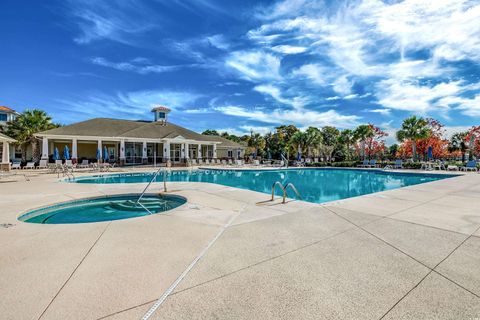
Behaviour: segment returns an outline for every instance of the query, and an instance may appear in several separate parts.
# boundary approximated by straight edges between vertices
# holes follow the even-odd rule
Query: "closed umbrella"
[[[428,158],[429,160],[433,159],[433,150],[432,146],[429,146],[428,149]]]
[[[101,159],[101,151],[98,147],[97,149],[96,156],[97,161],[100,161]]]
[[[55,160],[55,161],[60,159],[59,154],[58,148],[56,147],[55,147],[53,155],[53,160]]]
[[[109,155],[107,147],[105,145],[103,152],[103,157],[104,161],[108,162],[109,160]]]
[[[69,149],[67,145],[65,145],[63,153],[63,156],[64,160],[70,160],[70,158]]]
[[[297,160],[300,161],[301,161],[301,154],[299,151],[297,154]]]

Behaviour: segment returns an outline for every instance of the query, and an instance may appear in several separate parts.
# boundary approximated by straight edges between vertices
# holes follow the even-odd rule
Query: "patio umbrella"
[[[69,160],[70,158],[69,149],[67,145],[65,145],[63,153],[63,156],[64,160]]]
[[[300,161],[301,161],[301,154],[299,151],[297,154],[297,160]]]
[[[109,161],[109,155],[107,147],[105,145],[103,152],[103,157],[104,161]]]
[[[427,151],[428,155],[428,159],[431,160],[433,157],[433,150],[432,146],[429,146],[428,149],[428,153]]]
[[[96,158],[98,161],[101,160],[101,151],[99,147],[98,149],[97,147]]]
[[[59,154],[58,148],[56,147],[55,147],[53,155],[53,160],[55,160],[55,161],[60,159]]]
[[[267,159],[270,160],[271,160],[271,155],[270,148],[267,152]]]

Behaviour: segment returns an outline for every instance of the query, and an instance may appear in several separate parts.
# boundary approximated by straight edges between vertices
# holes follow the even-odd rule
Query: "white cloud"
[[[235,70],[244,78],[251,81],[268,80],[276,80],[281,79],[280,70],[280,59],[272,54],[260,51],[238,51],[228,55],[226,62],[226,66]]]
[[[189,109],[191,106],[201,95],[189,92],[157,90],[146,90],[144,91],[136,91],[124,93],[120,92],[114,95],[108,95],[100,93],[93,93],[86,96],[67,100],[58,100],[58,107],[64,111],[62,114],[72,113],[78,115],[72,119],[79,120],[78,114],[83,114],[84,118],[101,116],[106,117],[130,119],[151,119],[150,112],[152,107],[158,104],[165,105],[174,110],[185,112],[184,109]],[[71,123],[72,117],[66,115],[66,121]]]
[[[274,131],[273,127],[263,126],[256,126],[242,125],[238,127],[242,130],[243,130],[244,134],[248,134],[252,131],[255,133],[259,133],[263,135],[264,135],[270,132]]]
[[[334,91],[340,94],[345,95],[350,95],[352,91],[353,82],[348,79],[346,75],[345,75],[338,77],[333,83],[333,87]]]
[[[322,86],[326,84],[326,78],[328,77],[328,73],[329,73],[328,69],[319,64],[304,64],[299,68],[295,70],[292,71],[291,75],[294,76],[298,76],[305,77],[311,80],[316,84]]]
[[[298,54],[306,52],[309,49],[305,47],[286,45],[278,45],[271,48],[271,49],[276,52],[288,55],[293,54]]]
[[[91,63],[98,65],[111,68],[122,71],[128,71],[135,72],[141,74],[156,73],[160,73],[169,72],[177,70],[183,66],[171,66],[159,65],[151,64],[149,60],[144,58],[136,58],[130,61],[124,62],[113,62],[106,59],[102,57],[96,57],[91,59]]]
[[[320,112],[309,110],[299,109],[301,110],[294,110],[276,109],[272,110],[256,109],[249,109],[238,106],[224,106],[222,107],[217,107],[216,110],[227,115],[245,118],[251,120],[273,124],[280,124],[291,123],[301,127],[315,126],[320,127],[328,125],[333,125],[340,128],[353,127],[357,125],[360,118],[354,115],[343,115],[334,110],[329,110],[324,112]]]
[[[81,34],[74,39],[78,44],[87,44],[96,40],[106,39],[127,44],[133,44],[134,35],[138,35],[155,28],[155,24],[149,15],[150,11],[142,4],[138,1],[128,0],[118,2],[102,1],[74,0],[66,1],[70,15],[74,18],[70,20],[76,23],[80,30]]]
[[[391,110],[389,109],[367,109],[363,111],[367,112],[376,113],[386,116],[389,116],[391,114]]]
[[[255,91],[265,94],[272,97],[274,99],[279,102],[283,104],[289,105],[295,108],[300,108],[304,106],[307,102],[308,101],[304,98],[300,97],[287,98],[283,98],[281,90],[277,87],[267,84],[269,85],[259,85],[255,87],[254,88]]]
[[[331,97],[327,97],[326,100],[328,101],[332,101],[342,99],[338,96],[333,96]]]
[[[217,35],[207,36],[206,39],[209,43],[211,45],[216,48],[223,50],[227,50],[230,48],[230,44],[224,36],[220,34],[215,34]]]

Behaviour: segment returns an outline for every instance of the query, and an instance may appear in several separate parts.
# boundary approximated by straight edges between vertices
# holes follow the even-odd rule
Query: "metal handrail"
[[[297,189],[294,185],[293,183],[288,183],[284,186],[285,194],[286,196],[288,187],[291,187],[294,191],[299,199],[302,199],[300,194]]]
[[[282,154],[284,153],[279,154],[281,155],[281,157],[285,164],[285,167],[288,168],[288,159]]]
[[[150,181],[144,189],[139,197],[136,202],[136,204],[140,204],[141,205],[139,202],[143,197],[149,187],[155,180],[158,175],[163,169],[163,167],[160,167],[155,173],[151,180]],[[166,190],[165,176],[164,174],[164,186]],[[146,210],[150,212],[149,210],[145,208]],[[143,205],[142,206],[143,208]]]
[[[294,190],[295,193],[299,199],[303,199],[302,198],[296,187],[295,187],[293,183],[288,183],[284,185],[282,185],[280,181],[275,181],[272,185],[272,194],[271,201],[275,200],[274,199],[274,197],[275,187],[278,185],[280,187],[283,192],[282,200],[282,204],[286,204],[287,190],[289,187]]]
[[[280,187],[283,192],[283,199],[282,203],[285,203],[286,193],[286,191],[284,187],[281,183],[280,181],[275,181],[272,186],[272,196],[271,201],[275,200],[274,199],[275,186],[276,187],[278,185]]]

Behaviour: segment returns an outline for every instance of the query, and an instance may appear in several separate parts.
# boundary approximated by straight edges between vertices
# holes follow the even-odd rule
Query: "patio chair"
[[[443,161],[437,161],[434,165],[434,169],[442,170],[446,170],[446,169],[445,165]]]
[[[395,169],[403,169],[403,161],[399,159],[397,159],[396,161],[395,159],[394,168]]]
[[[233,165],[233,163],[232,159],[228,159],[228,165]]]
[[[203,160],[202,159],[198,159],[198,164],[201,165],[203,164]]]
[[[206,159],[205,162],[206,165],[210,165],[210,160],[208,159]]]
[[[35,169],[35,163],[33,162],[27,162],[27,164],[22,168],[25,169]]]
[[[260,161],[256,159],[254,160],[253,161],[253,165],[255,166],[259,166],[260,165]]]
[[[47,169],[48,167],[48,160],[44,159],[42,159],[42,161],[41,159],[37,168],[38,169]]]
[[[370,161],[368,166],[372,168],[375,168],[376,166],[376,161],[377,160],[374,159],[370,160]]]
[[[12,171],[14,169],[21,169],[21,163],[19,162],[13,162],[11,166]]]
[[[365,168],[369,166],[369,161],[367,160],[363,160],[362,164],[357,165],[357,167],[363,167]]]
[[[461,168],[461,170],[466,171],[478,171],[476,160],[469,160],[465,166]]]
[[[221,160],[222,165],[225,165],[223,166],[227,165],[227,161],[225,160]]]
[[[221,165],[221,160],[219,159],[217,159],[216,162],[218,165]]]
[[[77,164],[77,168],[87,168],[91,165],[89,165],[89,160],[85,159],[79,164]]]
[[[314,162],[316,163],[320,162],[318,160],[320,159],[316,158],[318,157],[314,158]]]
[[[197,165],[197,160],[195,159],[191,159],[191,165]]]

